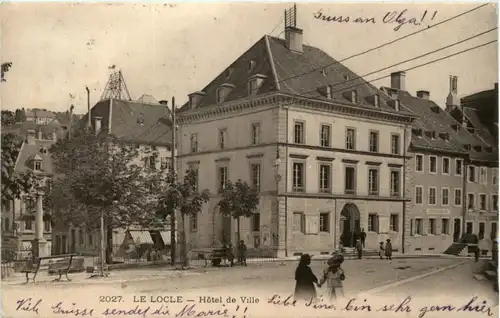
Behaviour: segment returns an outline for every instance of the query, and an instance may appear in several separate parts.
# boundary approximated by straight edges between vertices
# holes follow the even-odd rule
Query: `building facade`
[[[401,109],[399,103],[361,79],[318,48],[302,45],[302,30],[287,26],[285,40],[265,35],[202,90],[189,95],[189,102],[179,110],[179,168],[181,172],[189,168],[198,168],[200,189],[209,189],[214,196],[195,219],[190,220],[188,240],[192,247],[208,247],[237,239],[235,221],[222,217],[217,208],[218,194],[228,180],[234,181],[241,179],[260,189],[260,203],[255,215],[241,222],[241,237],[251,249],[275,251],[278,255],[292,255],[298,253],[330,253],[340,245],[341,239],[345,246],[353,246],[354,233],[363,229],[367,232],[366,248],[377,249],[380,240],[391,239],[395,249],[402,250],[405,230],[409,230],[409,223],[404,218],[409,191],[406,186],[408,159],[407,150],[411,132],[412,113]],[[316,68],[315,63],[337,65],[303,74],[303,70]]]
[[[419,117],[413,122],[411,142],[409,152],[411,156],[411,185],[414,190],[408,216],[411,220],[411,229],[407,240],[409,252],[442,253],[455,242],[459,242],[466,233],[476,233],[480,239],[496,235],[495,213],[487,210],[488,201],[494,203],[496,191],[492,188],[495,171],[492,145],[477,131],[469,127],[461,120],[459,121],[431,100],[429,91],[418,91],[415,97],[405,90],[406,73],[396,72],[391,75],[391,87],[381,88],[388,94],[400,100],[402,106],[414,112]],[[460,101],[457,95],[457,78],[453,75],[450,79],[450,91],[447,101],[447,110],[452,109],[452,105],[459,105]],[[484,167],[485,160],[490,164],[489,168]],[[477,209],[478,201],[482,207]],[[481,167],[475,167],[481,162]],[[491,180],[487,180],[492,173]]]
[[[4,245],[14,247],[21,256],[24,257],[31,253],[33,240],[36,238],[37,231],[41,232],[39,237],[44,239],[44,249],[50,256],[51,246],[51,230],[52,232],[51,220],[49,211],[43,211],[43,207],[41,204],[41,198],[43,192],[39,187],[40,193],[23,193],[20,198],[6,204],[2,208],[2,241]],[[15,173],[22,174],[30,171],[41,178],[41,187],[50,186],[49,181],[53,174],[52,165],[52,161],[48,150],[56,141],[56,137],[49,139],[42,139],[42,132],[29,128],[26,139],[22,144],[15,165]],[[41,209],[40,213],[44,216],[37,221],[36,214],[38,208]]]
[[[155,150],[157,157],[145,158],[137,158],[137,163],[149,169],[159,169],[166,170],[171,168],[172,141],[170,111],[166,104],[148,104],[144,102],[113,99],[106,99],[98,102],[91,110],[90,114],[86,113],[78,124],[81,129],[89,123],[89,115],[92,130],[97,134],[104,130],[115,136],[135,144],[142,150]],[[70,228],[60,225],[56,225],[53,232],[53,254],[63,254],[68,252],[89,255],[98,255],[100,244],[100,235],[98,231],[90,231],[84,228],[76,226]],[[159,233],[160,238],[152,237],[148,229],[135,229],[139,234],[143,243],[152,243],[161,239],[165,245],[170,244],[170,231]],[[126,236],[126,231],[122,229],[113,229],[113,253],[117,254]]]

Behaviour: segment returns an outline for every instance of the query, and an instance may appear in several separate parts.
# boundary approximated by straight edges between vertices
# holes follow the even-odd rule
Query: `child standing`
[[[341,265],[343,263],[344,257],[341,255],[336,255],[331,258],[327,261],[328,267],[324,270],[320,281],[317,287],[321,287],[326,281],[328,290],[328,297],[330,301],[335,301],[340,297],[344,297],[343,289],[343,285],[342,281],[345,280],[345,275]]]
[[[379,249],[379,254],[381,261],[384,257],[384,253],[385,255],[384,248],[384,242],[382,241],[378,244],[380,244]]]

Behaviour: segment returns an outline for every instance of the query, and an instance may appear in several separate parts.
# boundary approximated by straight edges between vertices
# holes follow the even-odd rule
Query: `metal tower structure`
[[[284,16],[285,29],[288,27],[296,28],[297,24],[297,8],[295,3],[292,8],[285,10],[285,18]]]
[[[101,96],[101,100],[113,98],[114,99],[131,100],[131,98],[122,73],[121,70],[110,73],[108,81],[104,90]]]

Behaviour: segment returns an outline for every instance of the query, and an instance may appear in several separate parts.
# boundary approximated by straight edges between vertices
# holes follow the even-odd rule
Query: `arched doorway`
[[[358,207],[353,203],[347,203],[343,208],[341,212],[342,227],[341,236],[341,241],[344,247],[355,247],[355,237],[354,235],[356,231],[360,231],[360,213]]]

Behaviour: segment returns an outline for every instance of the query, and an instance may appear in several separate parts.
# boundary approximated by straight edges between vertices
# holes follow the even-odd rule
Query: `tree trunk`
[[[239,244],[240,240],[241,240],[240,235],[240,217],[237,217],[237,240],[236,245]]]
[[[179,227],[180,231],[181,249],[182,261],[183,267],[188,267],[189,263],[187,255],[187,245],[185,229],[185,214],[181,212],[181,223]]]
[[[112,254],[113,250],[113,229],[111,225],[107,223],[106,228],[106,264],[112,264],[113,262]]]

